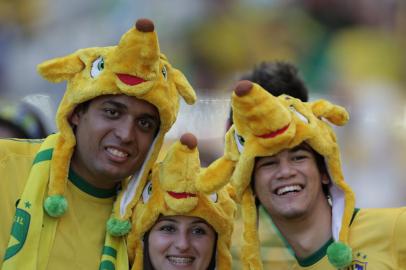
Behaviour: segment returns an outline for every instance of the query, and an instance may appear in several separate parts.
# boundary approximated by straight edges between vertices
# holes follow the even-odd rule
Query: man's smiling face
[[[261,203],[267,210],[273,219],[292,219],[301,217],[316,210],[318,205],[327,201],[321,185],[329,183],[328,175],[320,173],[313,150],[305,143],[291,149],[284,150],[273,156],[257,158],[255,166],[253,177],[255,193]]]
[[[71,162],[72,167],[78,174],[95,187],[104,188],[111,188],[124,178],[132,174],[140,168],[144,161],[155,137],[159,129],[160,123],[159,113],[155,107],[146,101],[124,95],[109,95],[98,97],[90,101],[87,108],[83,110],[76,110],[71,117],[71,124],[75,127],[76,147]]]

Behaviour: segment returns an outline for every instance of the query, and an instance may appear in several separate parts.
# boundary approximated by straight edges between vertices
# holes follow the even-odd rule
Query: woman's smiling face
[[[148,243],[148,250],[151,263],[155,270],[159,270],[163,269],[168,270],[174,269],[207,270],[213,255],[213,251],[215,247],[216,235],[215,231],[207,222],[202,219],[197,217],[181,216],[161,216],[151,230],[149,234]]]

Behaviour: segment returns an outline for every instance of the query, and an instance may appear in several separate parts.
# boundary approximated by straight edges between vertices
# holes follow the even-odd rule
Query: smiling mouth
[[[276,189],[274,193],[275,194],[279,196],[282,196],[290,194],[294,194],[298,193],[303,190],[304,187],[300,185],[288,185],[290,186],[286,186]]]
[[[127,158],[129,155],[129,153],[121,151],[115,148],[111,147],[107,147],[106,150],[111,156],[119,160],[123,160]]]
[[[171,264],[176,265],[189,265],[193,263],[194,259],[193,257],[186,257],[172,256],[168,256],[166,257]]]

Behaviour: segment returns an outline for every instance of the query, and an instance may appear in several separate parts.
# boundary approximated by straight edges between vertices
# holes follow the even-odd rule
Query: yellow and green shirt
[[[406,270],[406,207],[401,208],[373,209],[361,209],[355,212],[350,228],[349,235],[349,244],[352,249],[353,260],[351,266],[344,270]],[[309,257],[305,259],[297,259],[297,263],[291,268],[296,270],[301,269],[310,270],[336,270],[328,261],[326,254],[327,247],[333,240],[331,239],[319,250]]]
[[[65,196],[69,203],[69,209],[65,215],[60,218],[49,258],[45,269],[53,269],[64,270],[72,269],[95,270],[99,269],[100,260],[102,252],[107,253],[115,252],[103,247],[105,235],[106,222],[111,213],[116,190],[104,190],[96,188],[90,185],[71,170]],[[9,240],[16,207],[16,202],[23,190],[32,164],[38,160],[34,159],[41,144],[41,140],[25,140],[5,139],[0,141],[0,189],[2,193],[0,200],[1,207],[0,214],[1,225],[0,232],[0,269]],[[29,202],[24,206],[29,207]],[[46,214],[44,218],[49,218]]]

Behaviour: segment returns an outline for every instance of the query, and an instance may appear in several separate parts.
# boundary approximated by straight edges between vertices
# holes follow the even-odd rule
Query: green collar
[[[98,198],[109,198],[115,196],[117,192],[117,188],[107,189],[101,189],[93,186],[87,182],[77,174],[70,168],[69,170],[68,179],[78,188],[82,191],[88,194]]]
[[[311,255],[305,258],[298,258],[295,254],[295,257],[297,261],[300,266],[305,267],[310,266],[317,262],[326,255],[328,246],[334,242],[334,238],[330,238],[322,247]],[[286,240],[281,234],[275,225],[274,227],[277,232],[278,236],[282,239],[289,251],[293,251],[290,246]],[[359,208],[355,208],[350,223],[350,227],[353,222],[356,216],[360,209]],[[270,219],[271,223],[273,224],[271,217],[266,210],[261,204],[260,207],[260,211],[263,210]]]
[[[330,238],[321,248],[308,257],[306,258],[300,258],[295,255],[295,257],[299,265],[303,267],[311,266],[325,256],[327,251],[328,246],[334,242],[334,238]]]
[[[295,254],[295,257],[297,261],[300,266],[305,267],[310,266],[317,262],[326,255],[328,246],[334,242],[334,238],[330,238],[321,248],[307,258],[298,258]],[[350,227],[355,217],[356,216],[360,209],[359,208],[355,208],[350,222]]]

